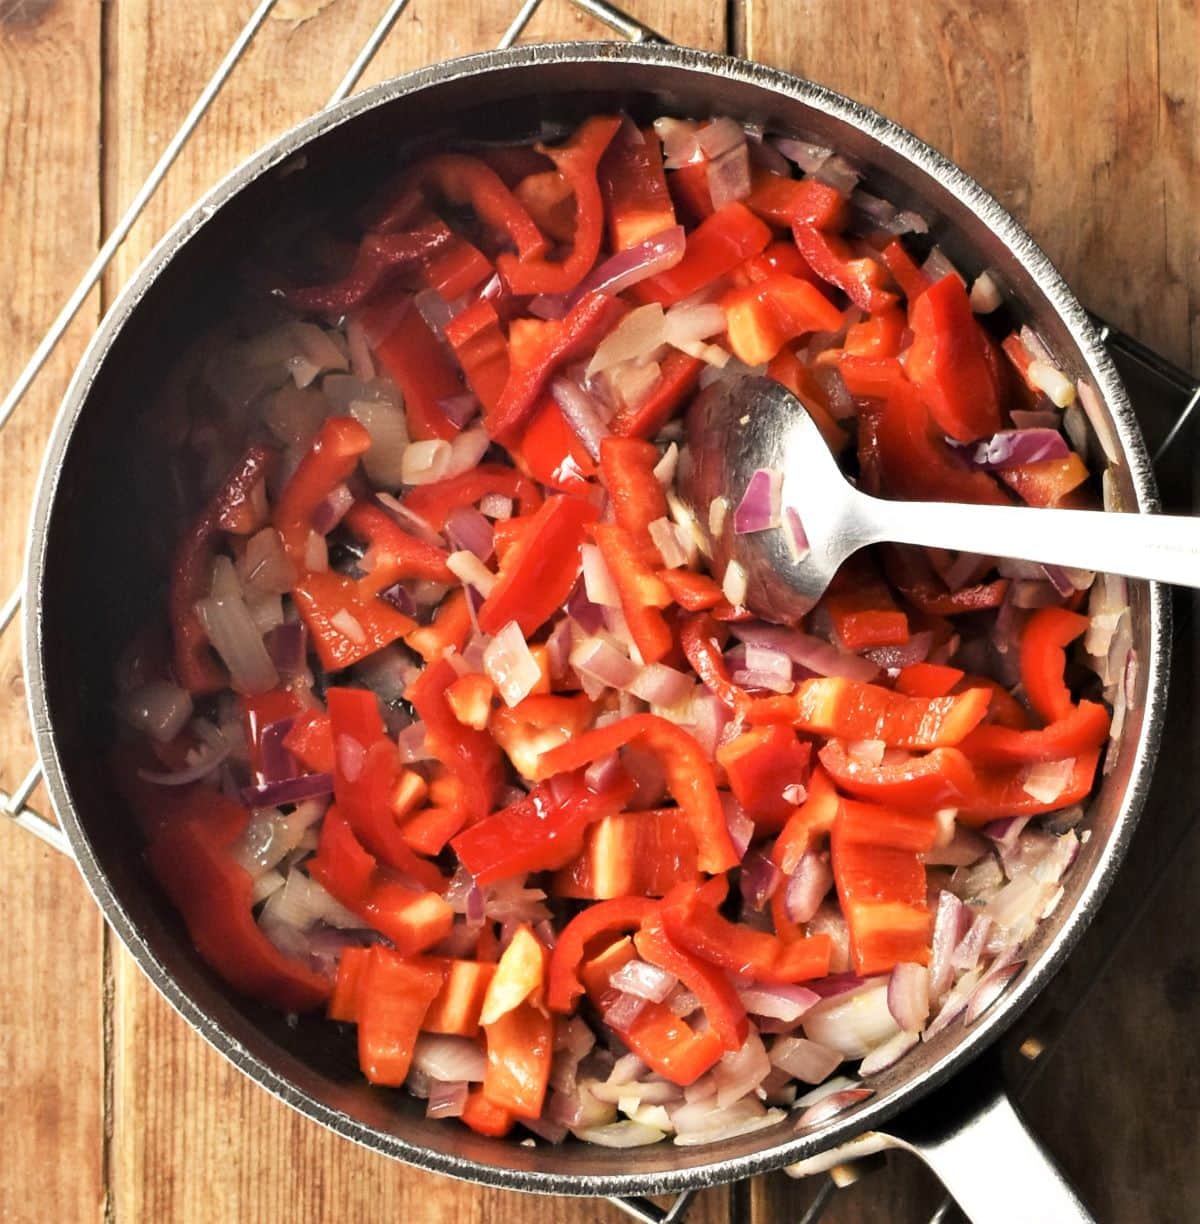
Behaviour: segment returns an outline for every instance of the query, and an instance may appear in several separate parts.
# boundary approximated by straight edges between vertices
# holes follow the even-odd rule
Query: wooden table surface
[[[879,108],[963,164],[1025,223],[1089,304],[1181,365],[1200,368],[1200,17],[1195,0],[1113,0],[1087,5],[1010,0],[631,0],[631,9],[670,38],[786,67]],[[470,1187],[409,1169],[340,1140],[287,1109],[227,1065],[154,992],[104,926],[74,867],[15,828],[0,826],[0,1220],[9,1221],[428,1221],[614,1222],[621,1218],[609,1204],[528,1198]],[[0,283],[3,287],[0,387],[7,387],[251,10],[251,0],[0,0]],[[1028,1105],[1034,1121],[1103,1221],[1180,1221],[1200,1218],[1200,1144],[1193,1118],[1200,1093],[1200,960],[1193,917],[1200,839],[1193,837],[1173,866],[1147,918],[1095,990],[1067,1055],[1056,1056]],[[209,185],[270,137],[323,104],[386,0],[282,0],[31,396],[0,439],[0,596],[16,581],[32,482],[58,398],[99,314],[157,237]],[[517,9],[517,0],[413,0],[365,81],[495,44]],[[922,1221],[939,1198],[933,1180],[909,1159],[836,1195],[826,1220]],[[734,1219],[764,1224],[798,1218],[818,1187],[776,1175],[701,1196],[689,1217],[698,1224]],[[32,762],[16,643],[11,633],[0,648],[0,761],[9,788]],[[544,0],[526,38],[607,36],[562,0]]]

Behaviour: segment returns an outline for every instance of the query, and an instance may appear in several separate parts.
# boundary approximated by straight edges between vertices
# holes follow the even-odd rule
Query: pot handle
[[[1005,1088],[996,1056],[990,1052],[892,1121],[885,1129],[867,1133],[839,1148],[787,1169],[790,1175],[805,1176],[875,1152],[898,1148],[916,1156],[931,1169],[973,1224],[1093,1224],[1093,1218],[1048,1151],[1034,1135]]]

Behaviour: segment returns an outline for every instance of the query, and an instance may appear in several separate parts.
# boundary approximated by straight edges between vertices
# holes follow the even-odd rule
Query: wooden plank
[[[183,1024],[120,951],[115,962],[112,1204],[115,1220],[209,1221],[214,1219],[371,1220],[394,1217],[434,1222],[468,1220],[544,1222],[583,1218],[614,1224],[623,1217],[613,1207],[484,1191],[406,1168],[335,1137],[286,1108],[233,1069]],[[180,163],[123,256],[113,284],[130,271],[158,233],[208,185],[275,132],[323,103],[383,4],[344,0],[281,0],[278,11]],[[221,0],[199,10],[162,0],[127,0],[109,10],[107,93],[111,120],[106,161],[108,207],[112,211],[128,199],[235,31],[249,6]],[[364,83],[450,55],[479,49],[498,42],[517,4],[455,5],[416,1],[402,18]],[[549,0],[530,25],[529,38],[602,36],[604,28]],[[656,0],[642,7],[646,19],[668,32],[683,31],[688,13]],[[701,1224],[727,1219],[725,1190],[707,1191],[689,1217]],[[699,27],[709,45],[723,45],[723,14],[713,12]]]
[[[5,932],[5,977],[0,999],[0,1121],[0,1218],[8,1221],[97,1220],[104,1196],[103,1161],[102,923],[73,865],[0,817],[0,859],[5,865],[0,897],[0,926]],[[98,223],[99,9],[91,0],[0,0],[0,165],[4,166],[5,190],[0,195],[0,265],[5,271],[4,345],[0,348],[0,388],[8,388],[96,250]],[[5,597],[19,576],[29,503],[42,449],[59,399],[98,313],[92,300],[1,437],[4,477],[0,482],[0,591]],[[19,657],[16,626],[0,644],[0,760],[4,787],[15,786],[33,761]]]

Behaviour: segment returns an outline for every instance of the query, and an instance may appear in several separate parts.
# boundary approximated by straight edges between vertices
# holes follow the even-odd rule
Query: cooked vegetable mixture
[[[144,632],[119,666],[117,777],[147,836],[149,863],[206,962],[241,993],[289,1012],[317,1012],[355,1030],[363,1075],[426,1100],[428,1112],[494,1136],[520,1127],[545,1142],[702,1144],[784,1120],[814,1125],[870,1093],[870,1077],[951,1024],[972,1023],[1023,967],[1023,944],[1062,897],[1084,803],[1132,692],[1129,616],[1122,582],[1077,571],[889,545],[856,556],[803,624],[769,625],[745,605],[745,573],[712,571],[710,533],[778,529],[769,477],[693,511],[674,492],[684,409],[709,382],[765,372],[796,393],[859,486],[885,497],[1076,506],[1100,501],[1086,464],[1088,388],[1066,378],[1033,333],[1005,326],[1002,287],[985,271],[968,287],[917,217],[867,193],[837,153],[735,124],[599,115],[545,143],[464,146],[410,163],[365,209],[319,222],[303,268],[188,364],[180,463],[209,499],[176,548],[166,604],[170,646]]]

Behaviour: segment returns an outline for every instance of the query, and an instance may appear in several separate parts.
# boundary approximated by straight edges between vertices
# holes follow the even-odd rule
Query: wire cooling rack
[[[1157,846],[1140,856],[1136,844],[1114,892],[1071,961],[1044,993],[1019,1031],[1038,1030],[1038,1035],[1008,1043],[1017,1053],[1009,1073],[1014,1093],[1021,1096],[1047,1061],[1083,997],[1083,986],[1094,978],[1146,905],[1162,866],[1191,826],[1190,812],[1158,831]],[[1190,461],[1200,412],[1200,382],[1117,328],[1093,318],[1129,391],[1151,451],[1167,509],[1195,510]],[[125,211],[115,225],[0,404],[0,431],[8,423],[161,183],[279,0],[260,0]],[[42,777],[41,763],[36,761],[10,793],[0,789],[0,812],[56,850],[70,857],[70,846],[58,825],[28,804]],[[351,94],[411,0],[391,0],[360,47],[326,105],[331,107]],[[575,7],[599,20],[621,38],[634,43],[667,42],[664,37],[607,0],[569,0]],[[644,1224],[679,1224],[695,1192],[686,1191],[665,1208],[645,1198],[612,1198],[611,1203]],[[854,1181],[854,1174],[839,1167],[823,1181],[797,1224],[816,1224],[839,1186]],[[524,31],[543,0],[523,0],[498,45],[499,50],[513,45]],[[0,605],[0,636],[16,622],[25,594],[20,581]],[[931,1224],[950,1219],[956,1209],[948,1198],[933,1215]],[[1188,633],[1199,622],[1191,600],[1182,621]]]

